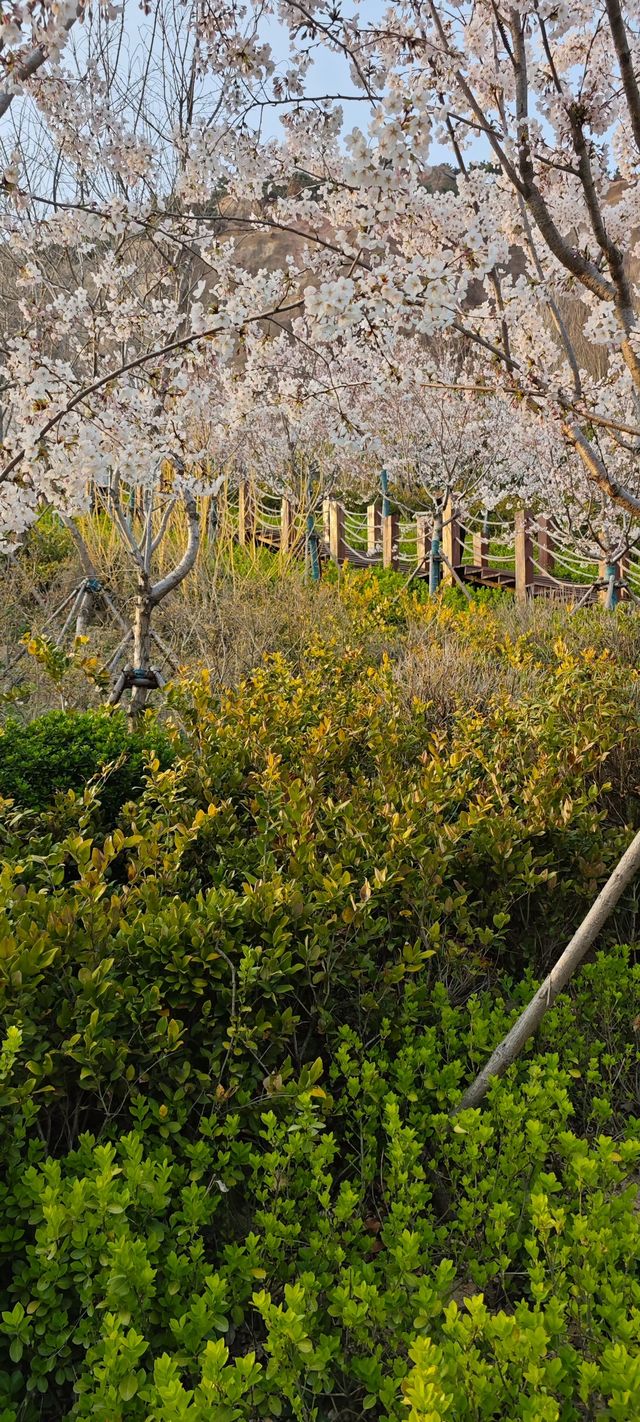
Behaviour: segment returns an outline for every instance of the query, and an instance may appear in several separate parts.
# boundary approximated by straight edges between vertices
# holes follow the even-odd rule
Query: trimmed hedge
[[[108,764],[122,760],[108,776],[100,794],[102,818],[109,825],[114,824],[124,803],[142,790],[145,782],[145,761],[149,752],[154,752],[162,768],[168,767],[174,758],[171,743],[156,722],[150,721],[132,735],[128,732],[125,712],[121,711],[90,710],[82,713],[51,710],[26,725],[12,717],[0,730],[0,796],[13,800],[18,807],[35,810],[46,810],[60,791],[79,790]]]

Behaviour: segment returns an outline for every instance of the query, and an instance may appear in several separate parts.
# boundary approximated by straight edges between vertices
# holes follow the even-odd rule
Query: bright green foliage
[[[633,923],[634,903],[625,905],[601,951],[547,1016],[535,1043],[478,1109],[450,1117],[451,1108],[531,992],[535,978],[570,933],[626,841],[619,767],[638,763],[634,676],[613,657],[504,638],[488,606],[467,612],[412,608],[432,643],[457,624],[460,643],[487,648],[504,669],[528,668],[513,695],[503,681],[480,710],[461,701],[443,721],[432,700],[406,697],[394,652],[374,667],[361,647],[409,608],[368,583],[345,589],[362,639],[347,649],[310,644],[303,673],[274,657],[240,688],[217,701],[204,677],[172,694],[173,764],[150,763],[147,786],[106,833],[90,793],[67,796],[65,818],[5,811],[0,882],[0,1151],[0,1422],[90,1418],[108,1422],[326,1422],[368,1415],[383,1422],[616,1422],[640,1416],[639,1129],[636,1028],[640,1011],[640,971],[633,950],[610,946]]]
[[[90,711],[70,714],[59,711],[49,711],[27,725],[11,718],[0,729],[0,796],[12,799],[17,806],[41,810],[52,802],[57,792],[80,789],[105,766],[114,764],[101,793],[101,805],[104,819],[112,825],[125,801],[140,791],[144,783],[147,754],[152,752],[165,767],[170,763],[171,753],[167,737],[152,723],[133,736],[128,736],[125,712]]]

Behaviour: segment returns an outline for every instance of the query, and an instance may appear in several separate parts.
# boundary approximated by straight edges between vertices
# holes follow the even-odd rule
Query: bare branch
[[[166,532],[170,519],[177,502],[177,496],[172,496],[168,502],[163,514],[158,531],[151,543],[150,551],[152,556],[156,552],[162,541]]]
[[[149,598],[151,607],[155,607],[176,587],[183,581],[194,565],[198,550],[200,539],[200,522],[195,497],[186,489],[183,496],[189,526],[188,543],[185,553],[177,566],[150,588]]]

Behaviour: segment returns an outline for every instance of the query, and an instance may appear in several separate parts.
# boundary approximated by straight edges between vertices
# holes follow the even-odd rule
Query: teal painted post
[[[382,504],[382,518],[391,516],[391,503],[388,495],[389,491],[388,479],[388,475],[386,470],[382,468],[380,477],[381,487],[383,497]]]
[[[313,514],[309,513],[307,517],[307,544],[309,560],[309,568],[312,581],[319,581],[321,576],[319,552],[319,542],[317,533],[315,529],[315,520]]]
[[[442,512],[435,515],[429,560],[429,594],[433,595],[437,592],[440,585],[442,569],[441,558],[442,521]]]
[[[619,601],[619,590],[616,584],[619,572],[617,563],[606,563],[605,577],[608,584],[606,600],[606,605],[607,610],[614,610]]]
[[[602,560],[599,565],[600,590],[598,596],[598,600],[601,606],[608,610],[614,610],[620,599],[619,589],[616,585],[620,577],[620,569],[617,563]]]
[[[306,544],[307,566],[312,582],[319,581],[321,576],[321,569],[319,551],[319,538],[315,524],[315,515],[311,510],[313,503],[313,491],[314,477],[317,471],[314,464],[310,463],[307,476],[307,505],[309,510],[306,522]]]

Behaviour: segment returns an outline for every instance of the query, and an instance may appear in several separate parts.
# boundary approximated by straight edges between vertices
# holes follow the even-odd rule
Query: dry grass
[[[214,545],[204,538],[196,565],[188,579],[157,609],[154,626],[172,652],[174,663],[188,673],[207,666],[215,686],[232,685],[248,674],[268,653],[281,652],[300,667],[313,636],[332,636],[339,646],[353,634],[352,618],[330,584],[310,585],[297,562],[259,550],[234,550],[224,526]],[[29,718],[63,702],[81,708],[98,703],[101,694],[79,669],[69,668],[61,695],[44,668],[21,648],[25,633],[59,637],[68,608],[50,622],[51,614],[82,580],[83,572],[77,550],[65,532],[36,529],[21,554],[0,568],[0,669],[5,668],[0,684],[0,714],[16,711]],[[85,520],[83,530],[91,558],[122,617],[130,620],[135,589],[134,571],[117,535],[104,518]],[[97,610],[89,629],[89,642],[80,655],[94,655],[102,665],[121,641],[121,630],[104,608]],[[184,531],[177,520],[156,571],[159,575],[178,560],[184,545]],[[73,630],[70,626],[63,643],[66,651],[73,650]],[[158,663],[167,677],[173,668],[158,652]],[[7,671],[18,654],[19,661]]]
[[[158,624],[163,636],[167,637],[180,662],[188,669],[207,666],[216,685],[235,685],[268,654],[281,651],[297,667],[303,665],[308,646],[314,636],[331,636],[340,643],[348,640],[352,625],[348,612],[336,597],[335,587],[327,585],[313,586],[305,582],[299,570],[285,567],[277,575],[267,576],[260,570],[236,572],[218,570],[217,576],[211,578],[204,569],[184,595],[165,605]]]
[[[445,727],[463,707],[481,712],[498,693],[516,699],[534,690],[541,680],[541,673],[533,667],[515,667],[498,658],[464,645],[458,637],[452,636],[436,639],[414,628],[408,636],[406,644],[394,667],[395,680],[408,710],[415,698],[432,704],[436,722]]]
[[[281,651],[297,668],[303,668],[309,645],[317,637],[333,640],[338,649],[365,635],[374,662],[387,649],[393,653],[395,679],[407,708],[415,698],[432,703],[437,721],[446,725],[462,706],[481,710],[498,691],[515,698],[532,693],[543,679],[545,661],[555,661],[554,645],[560,638],[574,654],[590,648],[606,652],[632,672],[640,663],[640,614],[624,607],[615,616],[597,607],[571,616],[563,605],[536,600],[522,607],[507,596],[467,616],[418,616],[399,632],[387,627],[383,616],[378,629],[365,631],[348,595],[343,600],[334,581],[313,585],[306,581],[300,564],[261,550],[240,550],[232,544],[230,513],[223,510],[221,530],[215,544],[204,538],[193,574],[157,611],[157,629],[186,673],[208,667],[215,686],[235,685],[269,654]],[[66,532],[46,521],[32,533],[20,555],[0,567],[0,664],[5,665],[14,657],[24,634],[42,632],[51,614],[83,577],[78,553]],[[83,530],[96,567],[124,617],[129,618],[135,589],[132,566],[106,517],[87,519]],[[4,714],[11,712],[13,701],[5,699],[12,686],[20,713],[28,718],[61,701],[61,693],[32,656],[25,655],[0,685]],[[106,613],[98,612],[90,629],[88,652],[105,662],[120,640],[120,630]],[[100,693],[79,669],[71,668],[65,677],[62,698],[79,707],[98,703]],[[179,559],[185,531],[177,519],[165,547],[161,571]],[[500,646],[520,642],[535,647],[535,659],[504,657]],[[53,621],[50,632],[59,635],[64,615]],[[625,771],[622,752],[617,774],[622,781]],[[72,629],[64,644],[72,647]]]

